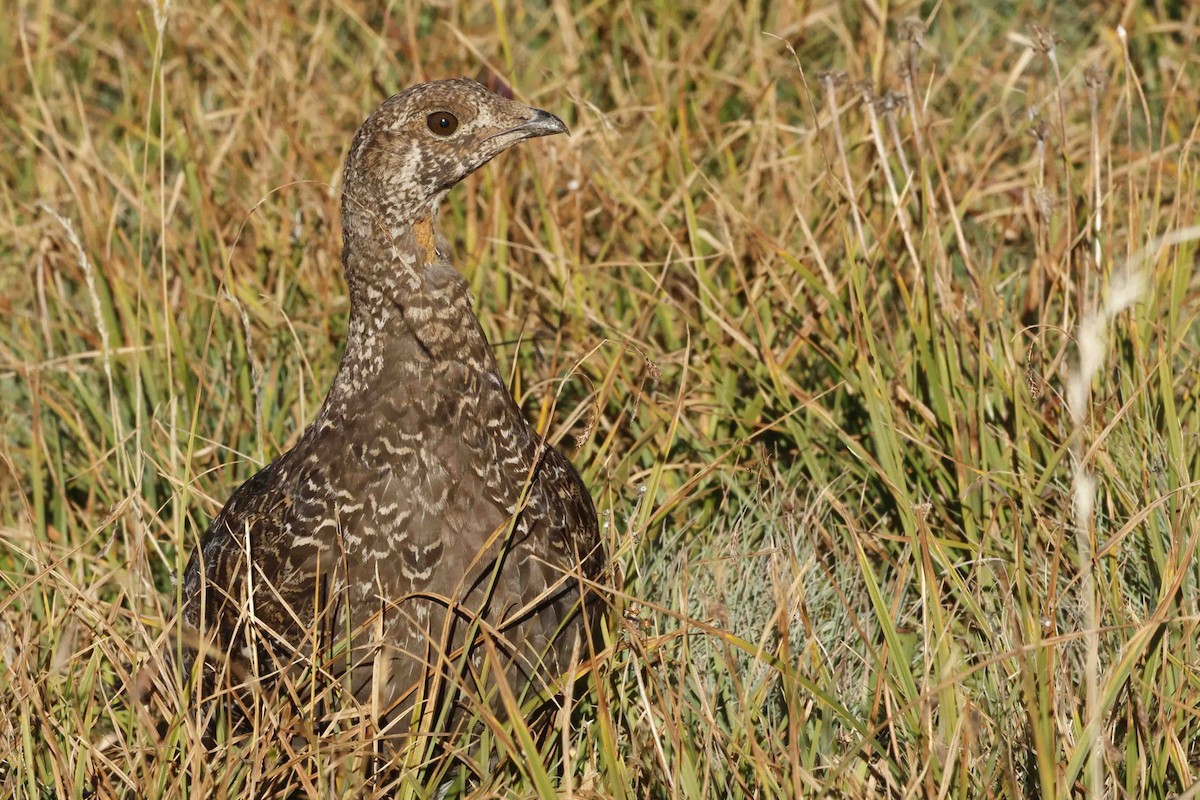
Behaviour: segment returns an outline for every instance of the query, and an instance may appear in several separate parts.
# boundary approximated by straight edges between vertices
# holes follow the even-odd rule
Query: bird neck
[[[395,230],[395,236],[378,235],[356,240],[348,236],[342,253],[350,294],[351,307],[344,355],[326,405],[340,402],[354,395],[402,392],[401,383],[412,382],[422,385],[448,367],[480,375],[499,375],[493,352],[475,316],[467,283],[446,258],[447,242],[437,233],[431,217],[424,217]]]

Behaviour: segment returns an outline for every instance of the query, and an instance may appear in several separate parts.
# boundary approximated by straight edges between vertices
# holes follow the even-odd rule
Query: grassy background
[[[359,121],[387,94],[423,78],[496,73],[525,100],[563,116],[573,131],[503,156],[453,193],[441,220],[520,403],[572,457],[594,491],[612,556],[616,606],[592,680],[578,688],[573,723],[521,749],[519,725],[460,757],[483,777],[455,789],[484,796],[675,797],[1169,797],[1200,781],[1199,343],[1196,255],[1200,10],[1175,0],[1115,3],[743,3],[738,0],[512,5],[329,2],[152,5],[14,0],[0,18],[0,590],[0,795],[26,797],[207,797],[306,791],[331,796],[428,796],[437,782],[414,770],[388,788],[365,780],[354,757],[288,757],[270,726],[206,755],[169,691],[165,731],[156,731],[128,700],[135,671],[155,664],[171,622],[175,575],[207,522],[235,486],[291,443],[315,410],[336,366],[347,313],[337,213],[341,158]]]

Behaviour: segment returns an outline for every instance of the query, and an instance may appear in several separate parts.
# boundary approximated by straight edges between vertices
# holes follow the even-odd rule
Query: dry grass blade
[[[6,5],[0,37],[0,313],[0,797],[188,797],[963,798],[1194,796],[1200,781],[1200,404],[1197,269],[1200,19],[1188,3],[939,4],[918,20],[916,5],[840,3],[362,4],[318,2],[98,4],[24,0]],[[440,708],[426,707],[426,731],[390,766],[382,710],[350,702],[326,661],[310,656],[273,698],[248,694],[249,732],[227,723],[216,704],[198,708],[166,659],[183,561],[229,491],[297,438],[337,366],[349,309],[341,276],[337,178],[350,134],[384,95],[425,77],[485,76],[565,118],[573,133],[481,171],[442,210],[488,337],[526,415],[573,456],[600,506],[613,602],[597,652],[582,651],[553,724],[524,725],[528,701],[510,688],[469,710],[475,736],[432,734]],[[443,687],[467,688],[483,668],[458,651],[438,655]],[[477,624],[470,633],[499,651],[504,633]]]

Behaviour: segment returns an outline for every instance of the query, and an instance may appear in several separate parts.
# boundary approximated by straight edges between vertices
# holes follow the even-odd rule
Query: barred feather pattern
[[[485,651],[501,654],[500,667],[513,690],[541,690],[566,673],[598,606],[591,587],[603,564],[594,503],[574,466],[530,427],[502,381],[493,354],[474,313],[467,285],[448,259],[449,244],[434,228],[438,207],[451,187],[508,147],[529,138],[566,131],[557,117],[503,98],[466,79],[422,84],[388,99],[361,127],[347,157],[343,185],[343,264],[352,306],[344,355],[325,402],[296,445],[237,489],[203,535],[183,574],[181,620],[188,644],[207,641],[233,665],[233,675],[250,673],[261,686],[298,670],[348,681],[358,699],[382,710],[383,723],[402,735],[418,702],[429,702],[453,687],[487,693],[480,677]],[[440,136],[427,120],[433,113],[450,113],[458,122],[453,135]],[[452,668],[465,646],[473,668],[456,678]],[[197,649],[187,646],[184,667],[191,669]],[[226,674],[205,660],[204,675]]]

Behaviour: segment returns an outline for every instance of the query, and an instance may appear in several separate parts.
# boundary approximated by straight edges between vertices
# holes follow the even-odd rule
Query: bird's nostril
[[[569,130],[563,121],[557,116],[548,112],[538,109],[534,109],[534,115],[532,119],[526,123],[525,127],[538,129],[540,135],[546,135],[558,133],[565,133],[569,135]]]

